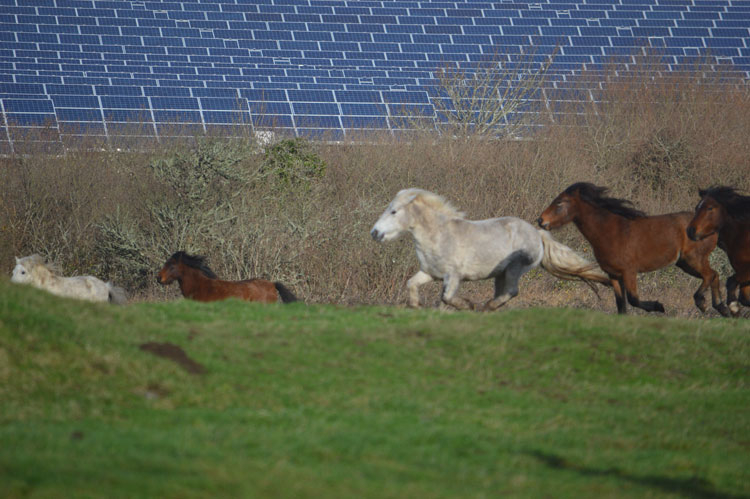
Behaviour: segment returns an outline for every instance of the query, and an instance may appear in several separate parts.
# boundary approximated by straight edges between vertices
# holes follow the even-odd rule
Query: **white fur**
[[[740,310],[739,302],[738,301],[734,301],[729,304],[729,306],[730,312],[735,315],[735,316],[739,314]]]
[[[101,280],[93,276],[62,277],[57,275],[55,267],[45,263],[42,257],[36,254],[22,258],[16,258],[16,264],[12,274],[11,281],[15,283],[28,284],[47,291],[53,294],[60,296],[98,302],[110,301],[121,304],[127,300],[123,289]]]
[[[466,220],[463,213],[453,207],[440,196],[420,189],[410,188],[399,192],[372,228],[371,235],[376,241],[390,241],[410,232],[415,243],[420,269],[407,283],[409,306],[419,307],[418,287],[434,279],[443,279],[442,301],[457,308],[497,309],[518,294],[518,281],[522,275],[540,264],[553,275],[565,279],[579,279],[609,284],[609,279],[596,265],[585,260],[568,247],[556,241],[547,233],[518,218],[504,217],[474,221]],[[495,297],[479,307],[455,295],[461,281],[485,279],[495,277]]]

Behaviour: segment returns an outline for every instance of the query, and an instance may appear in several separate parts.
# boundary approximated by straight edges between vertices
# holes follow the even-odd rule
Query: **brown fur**
[[[168,260],[157,275],[157,281],[163,285],[168,285],[177,280],[184,297],[203,302],[217,301],[233,297],[245,300],[265,303],[288,302],[296,301],[296,297],[286,288],[281,284],[262,279],[252,279],[237,281],[227,281],[216,278],[212,271],[205,264],[203,258],[190,255],[183,252],[177,252]]]
[[[663,305],[657,301],[641,301],[638,296],[637,285],[637,274],[657,270],[673,263],[688,274],[702,279],[702,284],[694,295],[696,306],[702,311],[706,310],[704,293],[710,286],[712,294],[712,305],[723,315],[729,315],[728,310],[721,297],[718,274],[709,266],[709,256],[717,244],[717,236],[712,236],[698,242],[691,241],[687,236],[686,228],[692,216],[691,212],[682,212],[653,216],[648,216],[630,207],[627,201],[603,197],[607,189],[580,183],[571,186],[558,196],[542,213],[538,221],[543,228],[552,229],[573,222],[591,245],[596,259],[603,271],[609,275],[614,291],[619,314],[626,312],[626,300],[633,306],[649,311],[664,311]]]
[[[739,302],[746,306],[750,307],[750,214],[744,209],[750,210],[750,197],[737,195],[732,188],[715,188],[699,192],[703,198],[696,208],[695,214],[687,227],[687,233],[691,239],[698,241],[718,236],[718,246],[726,252],[735,274],[729,277],[727,281],[727,303],[733,315],[739,315],[739,309],[737,291],[739,287]],[[736,209],[738,205],[743,206],[743,210]]]

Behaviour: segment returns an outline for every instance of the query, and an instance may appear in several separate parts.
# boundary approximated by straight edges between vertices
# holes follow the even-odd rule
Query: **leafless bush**
[[[430,87],[430,99],[435,111],[434,120],[425,121],[422,116],[413,115],[406,118],[412,128],[421,129],[427,126],[448,137],[501,138],[528,135],[529,127],[537,123],[544,108],[544,96],[542,90],[555,55],[538,56],[534,52],[511,57],[497,55],[489,60],[470,65],[447,64],[435,71],[436,85]]]

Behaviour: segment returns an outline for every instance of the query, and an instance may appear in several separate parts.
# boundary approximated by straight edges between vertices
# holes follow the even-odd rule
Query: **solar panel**
[[[6,120],[31,126],[60,121],[67,132],[72,125],[105,119],[125,122],[138,113],[141,119],[156,119],[158,132],[180,119],[200,125],[236,126],[237,113],[252,126],[279,126],[300,133],[332,128],[337,130],[383,128],[403,129],[409,120],[387,118],[412,113],[434,118],[433,104],[426,89],[436,84],[435,70],[447,64],[465,65],[509,60],[531,50],[538,65],[558,48],[549,76],[559,75],[564,83],[584,65],[591,68],[614,57],[626,61],[644,47],[659,47],[669,64],[684,64],[686,59],[710,54],[719,63],[747,74],[750,57],[750,8],[730,0],[691,2],[664,0],[529,2],[467,0],[462,2],[285,0],[265,0],[261,3],[218,0],[207,2],[134,2],[74,0],[64,3],[45,0],[4,7],[0,17],[0,97]]]

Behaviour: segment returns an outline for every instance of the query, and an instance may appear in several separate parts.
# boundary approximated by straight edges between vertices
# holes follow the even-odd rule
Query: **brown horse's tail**
[[[569,247],[557,241],[546,230],[540,229],[539,230],[543,245],[543,257],[541,262],[541,266],[553,275],[561,279],[568,280],[580,279],[586,282],[596,293],[596,289],[593,283],[599,283],[604,285],[611,286],[609,276],[600,269],[598,265],[587,260],[581,256]]]
[[[274,282],[274,285],[281,298],[283,303],[289,303],[298,301],[297,297],[287,288],[279,282]]]

